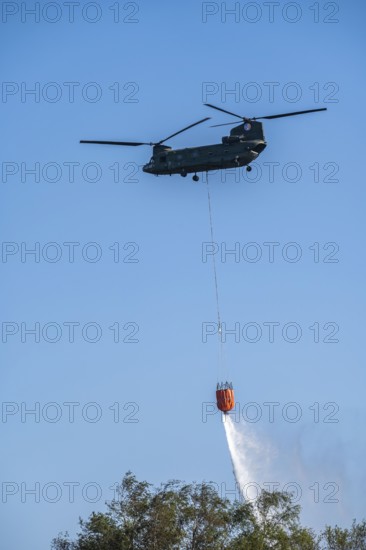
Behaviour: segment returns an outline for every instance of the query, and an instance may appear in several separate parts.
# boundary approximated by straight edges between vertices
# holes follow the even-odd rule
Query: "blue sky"
[[[128,470],[155,484],[172,478],[216,482],[224,492],[234,487],[231,465],[219,414],[206,416],[218,377],[231,376],[242,419],[263,444],[273,447],[259,480],[300,486],[304,523],[320,529],[326,522],[347,525],[364,516],[363,498],[365,445],[362,439],[364,411],[364,198],[362,148],[364,75],[360,70],[363,64],[365,5],[359,2],[273,4],[274,20],[264,3],[237,3],[241,11],[225,17],[224,6],[216,2],[152,3],[141,1],[120,4],[119,23],[111,3],[76,6],[73,23],[64,3],[40,3],[39,23],[22,11],[21,3],[4,3],[2,17],[1,180],[2,288],[1,399],[2,403],[1,456],[3,539],[6,549],[46,549],[59,531],[77,532],[77,518],[101,509],[113,495],[112,487]],[[227,128],[210,128],[210,123],[231,122],[231,118],[202,106],[207,101],[248,117],[324,107],[328,112],[266,122],[264,128],[268,145],[249,176],[243,171],[209,176],[213,214],[222,319],[228,328],[239,327],[238,343],[229,334],[224,348],[227,370],[217,365],[217,337],[202,339],[203,324],[217,321],[211,261],[203,261],[204,244],[210,240],[206,184],[177,176],[155,178],[138,169],[151,157],[149,147],[129,148],[79,145],[79,139],[156,141],[207,115],[213,120],[169,141],[175,148],[220,142]],[[267,403],[275,404],[274,422],[269,422]],[[268,323],[276,323],[273,342],[269,342]],[[267,243],[274,243],[274,260],[269,260]],[[39,331],[39,341],[26,331],[32,327]],[[261,256],[256,263],[248,260],[256,250]],[[258,422],[249,422],[254,411],[260,411]],[[239,258],[224,253],[237,247]],[[25,413],[39,406],[39,416]],[[334,488],[338,502],[328,502]],[[294,252],[300,255],[297,262],[290,261]],[[299,422],[289,421],[297,410]]]

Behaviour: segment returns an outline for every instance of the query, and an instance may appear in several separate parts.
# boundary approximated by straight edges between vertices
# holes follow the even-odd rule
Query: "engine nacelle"
[[[234,136],[226,136],[222,137],[222,143],[224,144],[228,144],[237,143],[241,140],[239,139],[243,136],[236,135]]]

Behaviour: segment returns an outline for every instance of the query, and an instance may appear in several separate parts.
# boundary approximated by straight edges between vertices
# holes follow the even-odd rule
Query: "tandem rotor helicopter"
[[[209,107],[240,119],[242,123],[236,126],[230,131],[230,135],[222,137],[222,143],[210,145],[180,149],[173,149],[169,146],[163,144],[168,140],[189,129],[210,119],[207,117],[192,124],[157,142],[142,142],[81,140],[80,143],[132,146],[150,145],[154,148],[150,161],[142,167],[144,172],[156,175],[166,175],[179,174],[184,178],[189,173],[194,173],[192,181],[200,181],[197,172],[201,172],[246,166],[248,172],[252,170],[250,163],[255,160],[265,148],[267,144],[264,136],[262,123],[256,121],[264,119],[268,120],[328,110],[326,108],[314,109],[289,113],[249,118],[236,114],[211,104],[204,104]],[[236,122],[214,125],[214,127],[236,124]]]

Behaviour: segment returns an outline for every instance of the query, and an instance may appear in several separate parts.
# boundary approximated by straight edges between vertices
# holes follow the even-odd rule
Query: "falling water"
[[[268,451],[259,442],[252,431],[250,426],[243,423],[235,422],[231,416],[228,414],[224,416],[224,424],[227,440],[232,462],[234,475],[237,483],[244,498],[249,498],[252,496],[250,487],[256,491],[256,487],[260,481],[258,478],[259,474],[259,465],[263,465],[268,455]]]

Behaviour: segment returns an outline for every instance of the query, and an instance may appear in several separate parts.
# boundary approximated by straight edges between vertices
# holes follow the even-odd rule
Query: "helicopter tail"
[[[245,122],[233,128],[230,132],[230,136],[239,136],[246,141],[246,140],[251,141],[256,140],[265,142],[265,138],[263,130],[263,124],[257,121],[251,120],[252,121]]]

